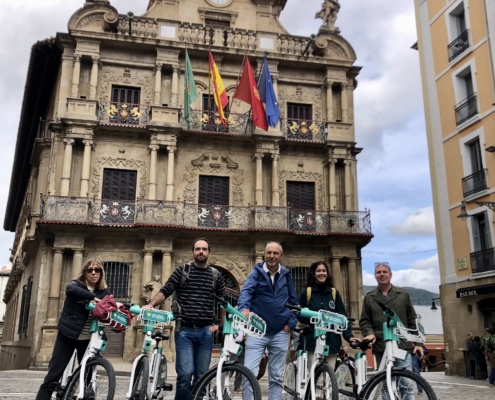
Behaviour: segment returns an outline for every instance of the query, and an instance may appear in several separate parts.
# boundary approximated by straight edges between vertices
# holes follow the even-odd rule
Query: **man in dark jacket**
[[[294,328],[297,322],[297,316],[283,305],[288,304],[299,304],[290,272],[287,268],[280,265],[283,255],[283,250],[281,244],[274,242],[270,242],[266,245],[264,257],[266,262],[257,264],[248,277],[243,287],[238,303],[238,309],[247,317],[251,311],[255,313],[265,320],[267,324],[266,335],[261,338],[248,337],[246,343],[245,366],[251,370],[256,377],[258,373],[259,365],[266,348],[268,353],[269,400],[280,400],[282,396],[282,378],[288,346],[289,336],[290,331]],[[250,385],[243,385],[243,399],[252,399],[252,394]]]
[[[379,286],[367,294],[364,299],[362,312],[360,320],[360,326],[364,339],[372,340],[373,344],[372,348],[378,364],[380,366],[385,350],[385,343],[383,339],[383,324],[387,319],[378,303],[379,302],[385,303],[388,307],[394,311],[406,327],[410,329],[416,329],[416,320],[417,316],[408,293],[404,289],[395,286],[391,284],[392,273],[389,264],[381,262],[376,264],[375,269],[375,278]],[[411,354],[417,351],[423,356],[423,350],[421,345],[417,346],[401,338],[399,348],[407,351]],[[412,366],[411,357],[409,354],[406,360],[395,360],[395,367],[405,367],[412,371]]]

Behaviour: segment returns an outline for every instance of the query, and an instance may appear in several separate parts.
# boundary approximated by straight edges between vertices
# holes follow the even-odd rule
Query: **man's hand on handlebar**
[[[244,310],[240,312],[246,317],[249,317],[250,315],[250,311],[247,309]]]
[[[364,338],[362,339],[364,340],[368,340],[372,343],[370,344],[374,344],[376,342],[376,338],[375,335],[369,335]]]
[[[354,337],[350,338],[349,340],[350,344],[352,342],[357,342],[357,343],[361,342],[361,339]]]
[[[152,309],[155,307],[150,303],[148,304],[147,304],[141,307],[143,309]]]
[[[424,354],[424,352],[422,346],[415,346],[413,352],[413,354],[415,354],[421,359],[423,358]]]

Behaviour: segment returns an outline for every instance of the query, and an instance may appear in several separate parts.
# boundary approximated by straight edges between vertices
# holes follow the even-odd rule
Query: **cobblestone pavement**
[[[490,388],[487,381],[475,381],[464,378],[456,377],[447,377],[441,372],[430,372],[423,375],[430,383],[434,389],[437,396],[438,400],[495,400],[495,388]],[[43,371],[18,370],[14,371],[0,371],[0,400],[34,400],[36,392],[46,373]],[[129,376],[117,376],[117,388],[115,400],[124,400],[129,380]],[[261,381],[261,385],[264,399],[268,399],[267,392],[267,381],[266,378]],[[174,392],[168,392],[164,398],[165,400],[173,400]],[[425,399],[425,396],[416,396],[416,400]],[[174,383],[175,378],[171,376],[170,383]]]

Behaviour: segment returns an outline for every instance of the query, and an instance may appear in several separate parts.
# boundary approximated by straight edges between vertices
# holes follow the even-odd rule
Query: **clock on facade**
[[[220,7],[225,7],[229,5],[234,1],[232,0],[206,0],[207,3],[213,6]]]

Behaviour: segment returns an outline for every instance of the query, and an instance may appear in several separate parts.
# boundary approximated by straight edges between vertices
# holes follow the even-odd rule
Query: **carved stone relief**
[[[280,198],[279,207],[285,207],[285,188],[287,180],[296,180],[315,181],[316,185],[317,196],[318,202],[318,210],[324,210],[324,194],[323,175],[319,173],[296,171],[288,171],[284,170],[279,173],[279,188]]]
[[[139,171],[139,193],[138,197],[144,198],[146,194],[145,190],[147,178],[146,174],[147,170],[147,164],[145,161],[129,159],[107,157],[103,157],[96,160],[93,170],[93,174],[92,181],[93,184],[92,193],[94,197],[99,197],[100,189],[100,185],[102,169],[103,165],[107,164],[109,166],[115,168],[115,167],[132,168],[137,168]]]
[[[285,118],[286,106],[286,102],[303,102],[307,104],[311,104],[313,109],[313,120],[322,120],[321,103],[321,94],[312,96],[304,95],[302,86],[297,86],[294,90],[294,88],[289,89],[294,93],[290,93],[285,91],[279,91],[279,104],[281,112],[281,116]]]
[[[244,170],[238,168],[238,163],[234,162],[227,154],[220,157],[216,154],[204,153],[199,157],[191,161],[191,165],[186,166],[186,172],[183,180],[187,182],[183,194],[184,201],[188,203],[195,203],[197,199],[198,176],[202,173],[222,175],[231,177],[232,205],[239,206],[244,205],[244,194],[241,186],[245,179]],[[206,163],[210,158],[212,162]]]
[[[100,101],[110,101],[111,84],[117,84],[137,86],[141,86],[142,90],[141,97],[141,103],[151,103],[152,99],[153,85],[153,78],[151,72],[146,72],[144,76],[140,77],[136,76],[132,77],[132,73],[110,71],[110,69],[102,72],[101,76],[100,97]]]

